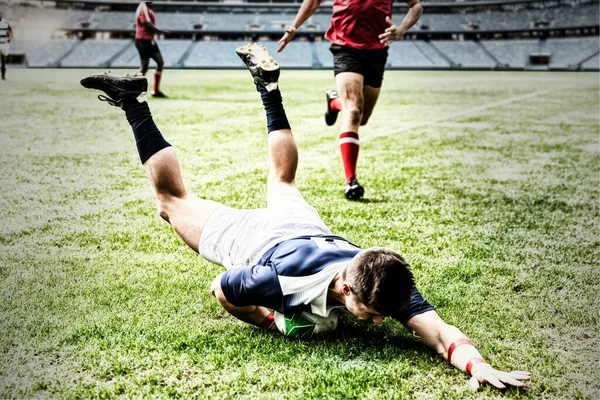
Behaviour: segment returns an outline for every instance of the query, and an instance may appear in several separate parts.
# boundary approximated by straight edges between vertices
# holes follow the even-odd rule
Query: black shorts
[[[342,72],[353,72],[363,75],[364,79],[364,84],[377,88],[381,87],[388,53],[388,48],[373,50],[365,50],[346,47],[333,44],[330,48],[334,58],[334,74],[336,75]]]
[[[135,45],[138,51],[140,58],[148,60],[152,58],[156,53],[160,53],[160,51],[156,42],[157,41],[151,40],[135,39]]]

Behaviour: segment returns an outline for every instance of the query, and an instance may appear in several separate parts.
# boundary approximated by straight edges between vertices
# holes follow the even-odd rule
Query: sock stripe
[[[353,132],[342,132],[344,133],[340,133],[339,137],[340,139],[350,137],[348,138],[352,138],[359,139],[359,135],[357,133]]]
[[[346,143],[350,143],[358,145],[360,145],[360,141],[357,139],[349,137],[345,137],[347,138],[340,138],[339,140],[339,144],[341,145]]]

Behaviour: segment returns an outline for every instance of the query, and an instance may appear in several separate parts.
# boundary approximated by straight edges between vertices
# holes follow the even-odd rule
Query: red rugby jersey
[[[146,6],[145,2],[141,2],[138,7],[136,11],[136,32],[135,39],[150,40],[154,40],[155,36],[154,33],[148,32],[144,26],[145,23],[148,22],[155,24],[155,15],[153,11]]]
[[[381,49],[387,46],[380,43],[378,37],[389,26],[385,20],[386,16],[391,16],[392,12],[392,0],[334,0],[331,22],[331,26],[326,33],[325,37],[334,44],[359,49]]]

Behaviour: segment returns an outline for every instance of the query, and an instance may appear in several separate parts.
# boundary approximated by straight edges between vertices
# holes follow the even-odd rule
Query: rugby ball
[[[275,311],[274,316],[275,323],[279,331],[286,336],[296,338],[306,338],[314,336],[321,336],[329,333],[337,328],[339,313],[337,309],[330,310],[329,317],[324,317],[308,312],[300,312],[286,315]]]

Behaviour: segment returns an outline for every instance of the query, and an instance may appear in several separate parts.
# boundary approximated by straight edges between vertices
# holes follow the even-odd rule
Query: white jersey
[[[8,31],[10,28],[10,24],[4,19],[3,18],[0,22],[0,44],[8,43],[9,40]]]

